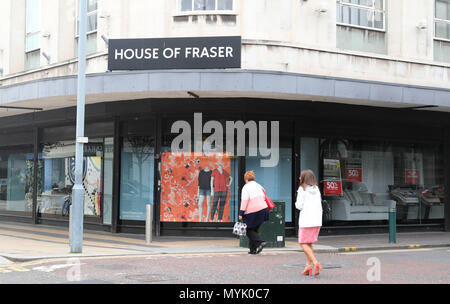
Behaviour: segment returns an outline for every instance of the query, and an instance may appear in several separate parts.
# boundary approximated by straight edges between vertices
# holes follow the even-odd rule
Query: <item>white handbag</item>
[[[233,234],[240,236],[242,236],[246,235],[246,233],[247,225],[245,223],[241,222],[236,222],[234,225],[233,230]]]

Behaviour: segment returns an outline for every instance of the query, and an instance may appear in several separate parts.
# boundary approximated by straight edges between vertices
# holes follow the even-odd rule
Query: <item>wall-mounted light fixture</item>
[[[42,52],[42,56],[46,59],[48,64],[50,64],[51,56],[47,54],[44,52]]]
[[[51,33],[47,31],[43,31],[42,36],[44,38],[50,39],[49,38],[51,37]]]
[[[427,24],[427,20],[425,19],[421,19],[417,25],[417,28],[422,30],[427,29],[428,25]]]
[[[195,98],[200,98],[200,96],[190,91],[187,91],[187,94]]]
[[[98,17],[104,19],[109,18],[110,16],[109,12],[105,10],[101,10],[103,11],[100,11]]]
[[[104,41],[107,46],[109,45],[109,40],[106,36],[102,34],[101,37],[103,41]]]
[[[316,10],[318,13],[326,13],[328,10],[328,3],[324,2],[321,2],[319,6]]]

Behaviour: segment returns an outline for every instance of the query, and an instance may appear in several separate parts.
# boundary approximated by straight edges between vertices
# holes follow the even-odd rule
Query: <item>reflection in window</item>
[[[92,54],[97,52],[97,39],[98,17],[98,0],[89,0],[87,10],[87,19],[86,30],[87,34],[86,49],[86,55]],[[78,47],[79,25],[79,20],[78,11],[77,11],[76,34],[75,52],[75,56],[78,56]]]
[[[255,172],[256,180],[266,191],[267,195],[271,198],[272,201],[283,201],[285,204],[285,222],[292,222],[292,149],[290,148],[281,147],[279,150],[279,162],[277,166],[271,167],[262,167],[260,162],[262,158],[260,156],[256,157],[246,156],[246,171],[251,170]],[[246,155],[248,155],[247,151]]]
[[[75,168],[75,143],[72,141],[65,141],[52,144],[44,144],[42,148],[42,156],[40,160],[41,173],[38,188],[38,213],[45,214],[61,215],[63,210],[64,201],[71,199],[72,194],[72,190],[75,180],[74,172]],[[90,144],[84,144],[83,178],[83,187],[85,191],[84,204],[84,214],[92,216],[101,216],[101,193],[103,140],[90,140]]]
[[[385,30],[385,9],[384,0],[337,0],[337,5],[336,9],[337,17],[337,23],[347,25],[366,28],[371,29],[376,29]]]
[[[183,12],[192,11],[212,11],[217,10],[222,11],[226,10],[230,11],[233,10],[233,0],[179,0],[179,10]]]
[[[103,219],[103,223],[110,225],[112,224],[112,207],[113,185],[113,180],[114,172],[113,174],[114,156],[114,138],[105,138],[104,161],[104,178],[103,185],[104,183],[103,198],[103,213],[102,211]]]
[[[32,148],[31,148],[20,151],[0,151],[0,211],[27,212],[31,212],[32,208],[33,176],[33,157]]]
[[[435,5],[435,38],[442,39],[450,41],[450,0],[436,0]]]
[[[388,220],[388,208],[391,204],[395,204],[397,209],[397,220],[401,223],[414,223],[444,218],[443,199],[443,190],[442,153],[439,147],[420,145],[404,145],[381,142],[374,142],[340,139],[321,139],[320,144],[320,159],[322,168],[321,185],[324,195],[330,203],[332,209],[330,221],[353,221]]]
[[[120,219],[125,220],[145,220],[146,204],[153,204],[154,166],[154,141],[151,137],[141,136],[131,136],[123,139],[121,150],[121,171],[120,194]]]
[[[25,49],[25,70],[29,70],[39,68],[40,64],[40,4],[40,0],[26,0],[26,26]]]

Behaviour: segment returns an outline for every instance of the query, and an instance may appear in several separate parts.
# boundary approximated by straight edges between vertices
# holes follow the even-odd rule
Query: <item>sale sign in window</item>
[[[342,194],[342,185],[341,181],[337,180],[325,180],[324,183],[324,195],[329,196],[341,196]]]
[[[406,169],[405,172],[405,183],[408,184],[419,184],[420,182],[420,171],[416,169]]]
[[[346,171],[346,177],[347,181],[352,182],[362,182],[362,169],[360,168],[347,168]]]
[[[324,159],[324,196],[342,196],[342,184],[341,171],[340,160],[332,159]]]

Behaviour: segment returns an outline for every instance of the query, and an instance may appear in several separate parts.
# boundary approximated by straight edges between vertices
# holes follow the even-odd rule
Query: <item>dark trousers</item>
[[[224,209],[226,202],[227,195],[227,191],[216,191],[218,192],[214,192],[214,196],[212,208],[211,217],[211,221],[215,220],[214,219],[215,214],[217,210],[217,206],[220,199],[220,201],[218,219],[218,220],[222,220]]]
[[[260,226],[255,226],[257,227],[247,228],[246,234],[249,240],[249,247],[250,251],[256,251],[257,247],[262,243],[262,240],[258,232]]]

